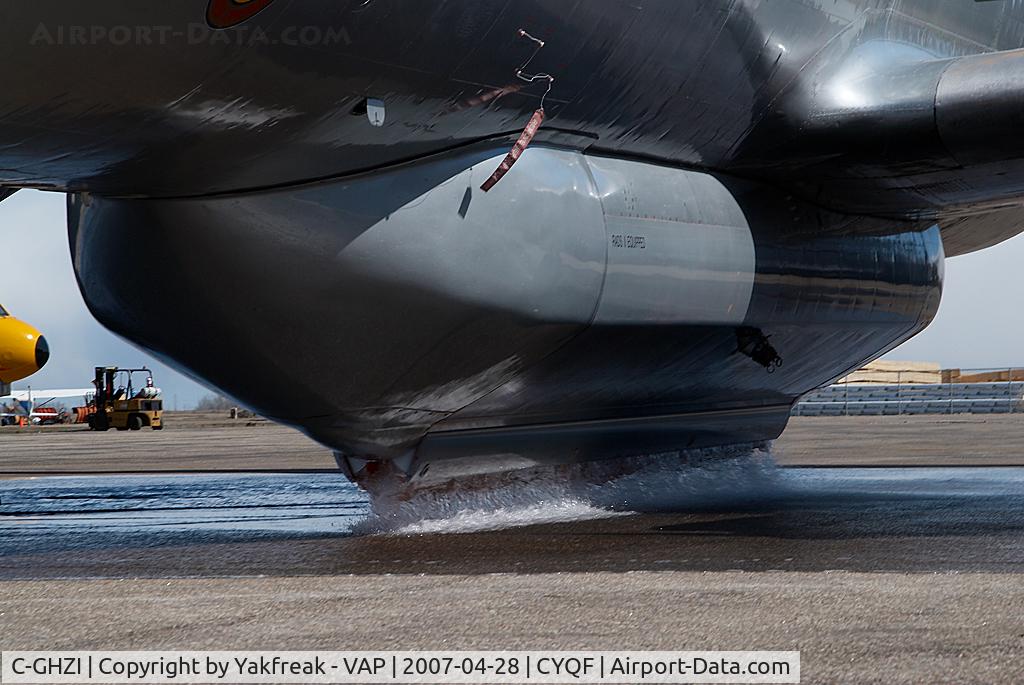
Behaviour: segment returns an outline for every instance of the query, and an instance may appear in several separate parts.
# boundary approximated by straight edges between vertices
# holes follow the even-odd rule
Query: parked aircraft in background
[[[0,396],[8,395],[11,383],[24,379],[41,369],[49,359],[49,349],[46,339],[33,327],[11,316],[1,304],[0,307]]]
[[[36,390],[29,388],[22,391],[13,391],[5,396],[0,396],[0,422],[8,423],[22,420],[32,423],[51,423],[76,422],[75,416],[69,413],[63,413],[55,405],[56,400],[76,398],[81,406],[85,406],[95,395],[95,388],[80,389]]]

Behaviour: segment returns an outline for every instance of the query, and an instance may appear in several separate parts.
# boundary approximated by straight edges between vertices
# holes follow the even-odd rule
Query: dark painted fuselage
[[[1024,4],[897,0],[409,1],[278,0],[238,27],[214,31],[205,25],[207,0],[78,3],[12,4],[3,29],[8,98],[0,105],[0,178],[7,184],[71,192],[71,250],[87,302],[104,324],[269,415],[294,424],[356,459],[389,459],[411,476],[442,462],[515,464],[617,455],[774,438],[796,397],[905,341],[928,324],[938,307],[944,257],[988,246],[1021,230],[1024,165],[1018,143],[990,140],[1015,127],[1019,49],[1024,45]],[[478,189],[545,95],[546,81],[528,84],[515,76],[535,48],[519,28],[546,41],[525,71],[550,73],[555,79],[544,103],[547,118],[532,147],[491,194]],[[120,266],[156,253],[163,279],[137,281]],[[366,99],[382,101],[387,119],[373,127]],[[984,108],[969,97],[978,80],[988,83]],[[968,131],[973,116],[989,127],[989,138]],[[767,347],[784,362],[778,370],[758,354]]]
[[[940,72],[950,59],[1024,47],[1024,4],[1017,2],[936,2],[929,0],[661,0],[640,4],[617,0],[502,0],[415,2],[403,0],[277,2],[237,28],[215,31],[204,25],[207,0],[78,3],[69,0],[36,5],[13,3],[6,9],[3,53],[8,93],[0,107],[4,179],[10,183],[123,196],[192,196],[284,185],[364,171],[505,134],[518,134],[546,88],[517,80],[514,73],[535,47],[516,33],[522,27],[548,41],[529,69],[556,76],[540,138],[602,153],[789,182],[809,195],[845,177],[862,196],[859,207],[925,214],[982,200],[961,187],[920,189],[964,174],[950,167],[925,130],[909,141],[899,127],[903,101],[868,109],[880,96],[870,76],[905,65],[935,64]],[[808,147],[796,140],[824,116],[884,112],[867,136],[856,124]],[[358,108],[368,95],[386,101],[389,119],[380,131],[367,132]],[[987,201],[1002,182],[1007,196],[1019,194],[1019,176],[987,185]],[[867,137],[880,147],[910,147],[865,160]],[[1002,157],[1020,152],[1011,141],[1002,141]]]

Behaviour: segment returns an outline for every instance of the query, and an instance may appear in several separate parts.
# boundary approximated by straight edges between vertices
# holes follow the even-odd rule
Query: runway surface
[[[81,648],[470,649],[801,649],[806,682],[1024,682],[1024,468],[776,469],[760,461],[741,461],[728,466],[640,473],[608,489],[563,491],[549,483],[487,497],[417,502],[392,508],[381,518],[371,519],[367,499],[338,476],[320,474],[65,478],[0,481],[0,644],[5,649]]]
[[[233,421],[215,413],[167,413],[165,431],[93,433],[80,426],[56,427],[0,428],[0,478],[43,476],[191,473],[204,472],[240,473],[295,471],[337,471],[331,452],[294,429],[259,419]],[[1024,414],[1011,415],[793,418],[783,436],[773,446],[774,459],[784,466],[889,466],[1024,466],[1024,450],[1020,448],[1024,427]]]
[[[444,572],[449,573],[554,572],[584,570],[735,570],[945,572],[1024,572],[1024,469],[778,469],[745,463],[721,467],[643,474],[608,487],[608,496],[565,491],[543,484],[485,494],[402,504],[373,521],[367,498],[338,474],[57,478],[0,482],[0,579],[234,576]],[[222,553],[230,549],[262,551],[245,557]]]

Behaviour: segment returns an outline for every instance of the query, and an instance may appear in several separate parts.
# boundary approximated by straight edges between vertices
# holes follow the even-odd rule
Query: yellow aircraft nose
[[[12,317],[0,318],[0,383],[9,384],[32,375],[46,364],[50,355],[46,339],[34,328]]]

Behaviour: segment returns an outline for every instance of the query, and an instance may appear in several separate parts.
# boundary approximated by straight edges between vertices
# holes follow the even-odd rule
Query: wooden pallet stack
[[[875,384],[881,385],[914,384],[938,384],[944,382],[944,373],[939,364],[927,362],[875,361],[840,381],[842,383]]]

